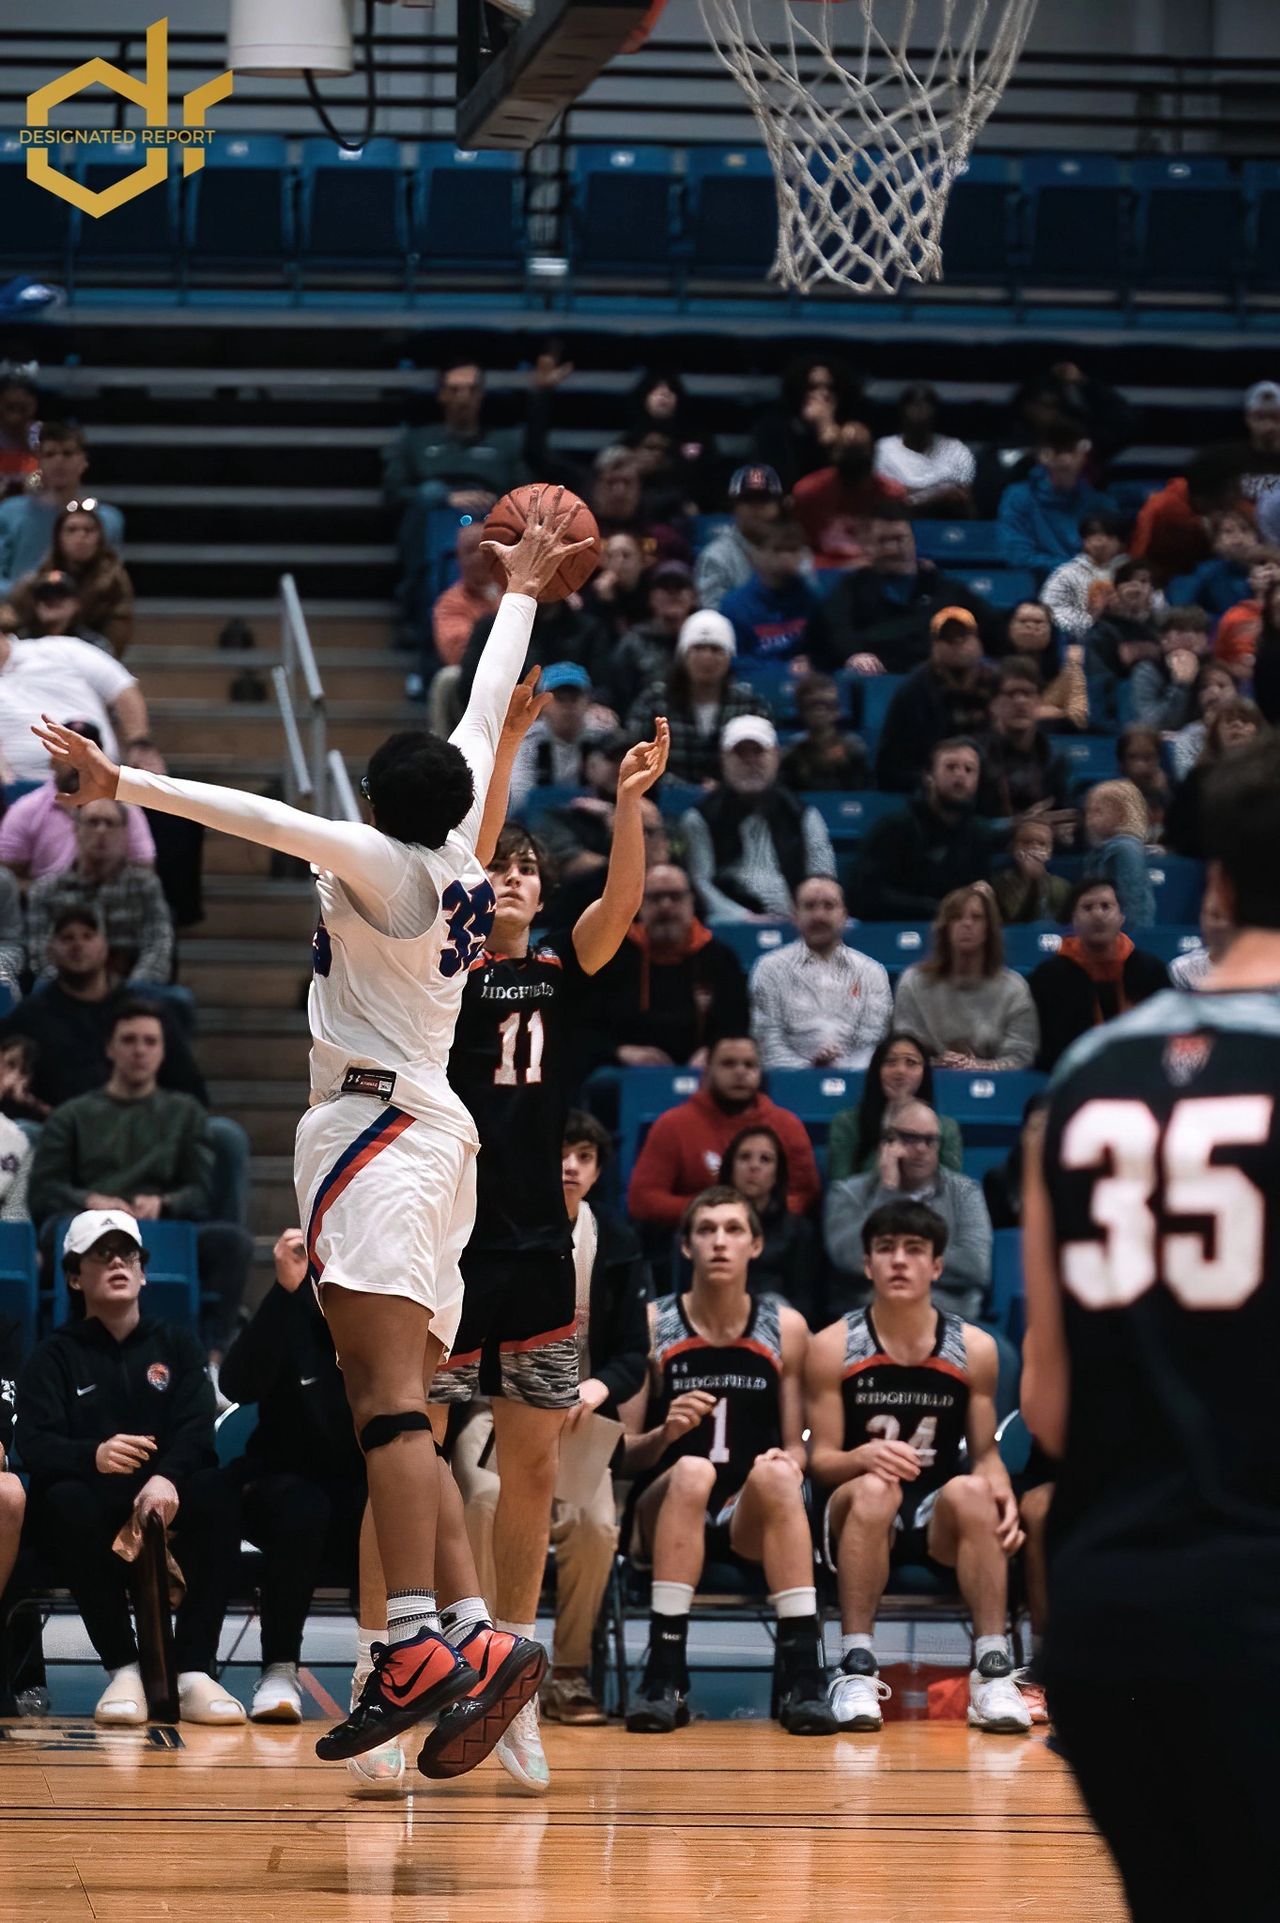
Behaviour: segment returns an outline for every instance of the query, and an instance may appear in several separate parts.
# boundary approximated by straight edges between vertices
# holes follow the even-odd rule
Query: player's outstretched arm
[[[1029,1429],[1044,1449],[1058,1457],[1065,1449],[1070,1388],[1068,1359],[1052,1212],[1043,1171],[1044,1114],[1032,1116],[1023,1134],[1023,1253],[1027,1325],[1024,1342],[1021,1408]]]
[[[605,886],[601,898],[586,908],[573,929],[573,943],[578,962],[586,974],[595,974],[616,955],[641,906],[645,874],[645,857],[641,801],[665,771],[670,747],[670,730],[665,716],[656,718],[654,741],[637,744],[628,752],[619,769],[613,839]]]
[[[497,746],[494,769],[485,798],[481,825],[475,848],[476,858],[486,869],[491,861],[507,814],[512,771],[521,744],[530,729],[552,700],[552,695],[536,692],[541,669],[535,666],[513,690]]]

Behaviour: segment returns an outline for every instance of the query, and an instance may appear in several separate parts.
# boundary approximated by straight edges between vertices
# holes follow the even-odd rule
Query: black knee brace
[[[374,1449],[388,1444],[402,1433],[430,1431],[429,1417],[423,1411],[403,1411],[393,1414],[378,1415],[370,1419],[359,1433],[358,1440],[360,1448],[366,1455]]]

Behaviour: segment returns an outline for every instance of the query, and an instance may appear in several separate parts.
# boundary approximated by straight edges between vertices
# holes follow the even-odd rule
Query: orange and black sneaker
[[[316,1754],[323,1760],[345,1760],[379,1747],[413,1725],[437,1715],[469,1691],[477,1681],[475,1673],[440,1634],[425,1629],[411,1639],[391,1645],[373,1644],[373,1667],[349,1716],[316,1743]]]
[[[535,1697],[547,1666],[546,1652],[541,1644],[485,1625],[478,1626],[459,1647],[459,1653],[477,1674],[469,1691],[444,1712],[427,1738],[417,1759],[418,1770],[430,1779],[451,1778],[472,1770],[490,1754],[521,1709]]]

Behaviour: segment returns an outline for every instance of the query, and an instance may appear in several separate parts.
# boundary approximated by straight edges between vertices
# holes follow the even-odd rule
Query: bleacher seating
[[[950,571],[974,593],[994,607],[1003,610],[1012,609],[1021,601],[1036,598],[1037,580],[1030,570],[996,568],[974,569],[959,567]]]
[[[996,1230],[993,1237],[992,1278],[987,1307],[989,1321],[1014,1343],[1021,1340],[1025,1288],[1022,1261],[1022,1238],[1020,1229]]]
[[[1021,1126],[1026,1103],[1046,1086],[1046,1076],[1033,1070],[988,1072],[936,1068],[933,1077],[935,1105],[939,1113],[957,1121],[967,1146],[1008,1145]]]
[[[1028,251],[1025,277],[1031,284],[1123,286],[1128,278],[1128,198],[1119,161],[1104,155],[1047,154],[1027,157],[1022,165],[1022,185],[1028,230]]]
[[[833,1117],[860,1101],[864,1077],[863,1072],[835,1069],[789,1069],[771,1071],[767,1078],[767,1092],[775,1102],[797,1115],[807,1128],[816,1146],[825,1146]]]
[[[584,145],[577,149],[574,165],[570,245],[575,266],[584,273],[666,278],[669,274],[673,241],[678,230],[677,191],[673,152],[665,148]]]
[[[903,805],[903,796],[878,791],[856,792],[844,793],[816,792],[803,794],[800,798],[805,804],[814,807],[822,817],[837,852],[853,847],[886,815],[900,812]]]
[[[308,139],[302,147],[301,250],[305,264],[346,269],[406,266],[408,253],[407,184],[398,141],[378,137],[356,151],[340,148],[328,139]]]
[[[1001,560],[997,523],[993,521],[948,521],[923,519],[912,524],[919,556],[935,561],[944,572],[952,572],[958,567],[995,567]]]
[[[35,1234],[30,1221],[0,1223],[0,1313],[18,1322],[20,1349],[24,1355],[35,1340],[38,1312],[38,1272]]]
[[[941,236],[948,282],[1007,284],[1016,248],[1016,218],[1015,163],[1005,154],[973,154],[952,189]]]
[[[1273,289],[1280,285],[1280,161],[1249,162],[1244,169],[1244,184],[1249,215],[1248,273],[1252,285],[1260,289]]]
[[[48,273],[69,280],[72,241],[79,230],[82,218],[66,201],[49,193],[44,187],[27,179],[26,167],[29,148],[21,144],[17,131],[0,132],[0,202],[5,210],[0,226],[0,272]]]
[[[523,174],[517,154],[501,150],[463,151],[448,142],[429,142],[420,146],[414,182],[412,222],[413,248],[424,270],[477,269],[493,272],[516,272],[523,259]]]
[[[277,134],[237,135],[214,141],[207,151],[203,168],[191,178],[186,187],[185,242],[188,261],[194,267],[216,268],[242,264],[258,267],[273,266],[286,271],[296,252],[293,177],[287,166],[287,142]]]
[[[772,167],[763,147],[710,147],[690,149],[686,164],[687,198],[687,242],[692,273],[709,277],[763,279],[772,264],[776,240],[776,197]]]
[[[180,169],[171,166],[167,178],[114,208],[107,218],[82,217],[75,249],[78,267],[94,269],[95,279],[105,273],[129,275],[142,269],[158,274],[175,272],[179,255],[179,229],[178,212]],[[117,148],[85,150],[93,157],[81,162],[77,171],[82,184],[94,193],[108,190],[125,176],[140,173],[141,163],[127,143]]]
[[[619,1123],[621,1178],[624,1185],[648,1129],[659,1116],[694,1093],[699,1086],[701,1077],[697,1070],[686,1068],[630,1068],[622,1078],[619,1108]]]
[[[1241,187],[1224,158],[1180,157],[1143,158],[1133,161],[1138,282],[1146,288],[1229,290],[1239,283],[1243,271],[1242,246],[1244,202]]]

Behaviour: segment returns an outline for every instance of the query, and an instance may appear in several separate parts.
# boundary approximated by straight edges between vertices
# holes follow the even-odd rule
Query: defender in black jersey
[[[1275,1917],[1274,1782],[1280,1730],[1280,1433],[1274,1412],[1280,1315],[1280,754],[1273,738],[1229,757],[1206,784],[1204,823],[1210,862],[1206,899],[1238,932],[1198,993],[1168,992],[1077,1043],[1056,1070],[1042,1137],[1029,1145],[1024,1221],[1028,1322],[1022,1407],[1034,1434],[1061,1460],[1052,1511],[1045,1677],[1054,1724],[1092,1814],[1114,1852],[1137,1923],[1257,1923]]]
[[[905,1199],[874,1210],[863,1227],[865,1270],[874,1290],[871,1304],[846,1314],[813,1339],[806,1373],[811,1467],[815,1480],[831,1491],[822,1521],[825,1556],[839,1583],[844,1651],[841,1669],[832,1680],[829,1697],[842,1728],[879,1729],[887,1686],[880,1680],[872,1642],[876,1613],[893,1565],[929,1563],[956,1571],[975,1631],[975,1661],[970,1676],[969,1723],[988,1731],[1015,1733],[1030,1729],[1031,1715],[1014,1681],[1007,1635],[1007,1559],[1022,1543],[1016,1501],[996,1443],[997,1351],[991,1335],[932,1305],[931,1290],[942,1272],[947,1224],[926,1205]],[[961,1449],[967,1444],[968,1466],[961,1471]]]
[[[628,1468],[641,1474],[630,1518],[630,1553],[653,1568],[650,1648],[641,1685],[626,1720],[629,1731],[667,1732],[689,1721],[686,1640],[690,1606],[708,1555],[763,1564],[778,1617],[779,1720],[791,1734],[831,1734],[837,1725],[827,1705],[810,1533],[803,1495],[802,1378],[809,1333],[801,1316],[774,1296],[752,1297],[747,1286],[748,1265],[762,1247],[761,1227],[752,1205],[731,1188],[715,1186],[691,1201],[682,1226],[683,1246],[694,1267],[690,1290],[658,1301],[652,1312],[649,1398],[653,1427],[626,1442]]]

